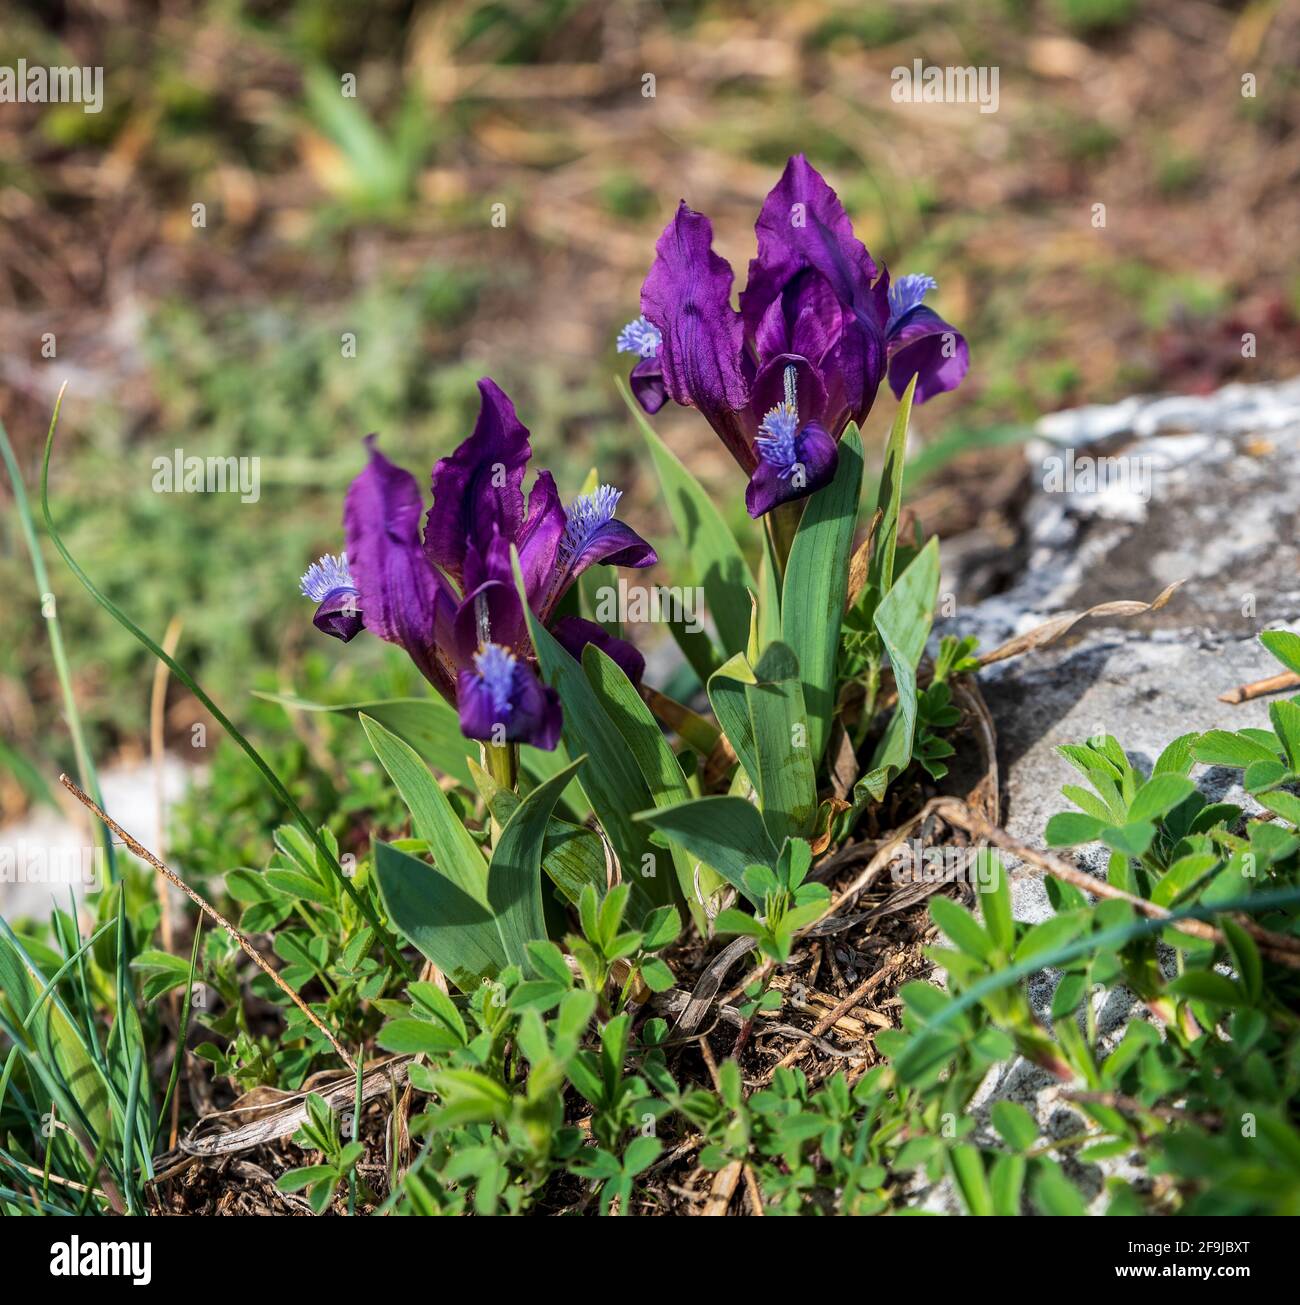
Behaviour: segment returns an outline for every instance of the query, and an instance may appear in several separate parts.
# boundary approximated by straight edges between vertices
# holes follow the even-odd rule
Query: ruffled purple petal
[[[528,516],[519,536],[518,543],[521,570],[530,607],[539,614],[546,605],[547,597],[556,580],[558,554],[565,531],[567,519],[552,474],[548,471],[541,471],[529,495]]]
[[[665,392],[678,404],[698,407],[742,466],[752,465],[752,455],[743,436],[736,413],[746,405],[749,396],[743,364],[744,328],[730,301],[733,274],[729,264],[712,250],[712,227],[707,217],[690,209],[684,201],[656,244],[656,258],[641,288],[642,314],[661,331],[662,341],[658,355]]]
[[[434,634],[439,605],[450,605],[454,600],[447,584],[430,565],[419,540],[419,522],[423,505],[415,477],[390,462],[376,447],[374,435],[367,438],[369,464],[353,481],[346,496],[344,522],[348,557],[365,626],[379,637],[402,646],[429,681],[450,696],[451,678],[437,660]]]
[[[853,234],[851,221],[834,191],[801,153],[790,158],[782,177],[767,196],[757,221],[758,254],[750,263],[748,283],[740,298],[740,308],[748,333],[757,336],[759,326],[773,301],[781,297],[791,281],[809,267],[821,275],[840,304],[846,308],[865,306],[868,291],[877,274],[877,267],[863,244]]]
[[[746,506],[750,516],[756,520],[782,503],[805,497],[824,487],[834,477],[838,458],[836,442],[822,426],[811,422],[801,429],[795,439],[795,456],[789,463],[781,464],[761,457],[746,489]]]
[[[889,383],[896,396],[901,397],[915,374],[917,380],[914,402],[921,403],[938,394],[955,389],[967,373],[969,366],[969,350],[965,338],[927,306],[917,305],[905,313],[890,329],[888,340]]]
[[[756,329],[755,343],[759,359],[765,361],[780,353],[795,353],[817,364],[840,337],[844,313],[829,283],[818,271],[807,269],[793,277],[768,307]]]
[[[632,644],[608,633],[602,626],[578,617],[569,616],[557,622],[552,631],[557,642],[577,660],[581,661],[582,651],[589,644],[593,644],[612,659],[624,672],[632,683],[639,687],[645,670],[645,658]]]
[[[313,618],[313,624],[321,631],[346,643],[358,634],[364,625],[359,603],[358,590],[351,588],[338,588],[329,592],[319,604]]]
[[[861,424],[869,414],[886,371],[887,355],[883,333],[874,324],[868,325],[856,317],[850,316],[845,319],[839,339],[821,361],[821,370],[827,382],[828,396],[825,414],[827,428],[839,437],[850,420]]]
[[[523,479],[531,451],[528,431],[518,419],[512,402],[489,377],[478,382],[482,402],[473,434],[449,457],[439,460],[432,474],[433,505],[428,514],[425,532],[425,548],[430,560],[457,580],[461,580],[468,544],[473,539],[484,553],[496,529],[508,540],[515,540],[524,521]]]
[[[634,396],[644,411],[650,415],[656,414],[667,400],[667,393],[660,360],[656,357],[644,359],[635,366],[630,374],[630,387]]]

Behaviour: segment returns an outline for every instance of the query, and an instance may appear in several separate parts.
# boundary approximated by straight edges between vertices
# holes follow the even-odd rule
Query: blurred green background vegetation
[[[103,65],[106,104],[96,116],[75,105],[0,105],[0,409],[31,487],[57,387],[69,383],[52,477],[55,511],[74,552],[101,586],[154,635],[182,617],[181,654],[237,719],[292,732],[247,697],[251,687],[351,696],[414,687],[400,657],[370,640],[322,648],[296,581],[310,559],[341,544],[341,499],[369,430],[419,478],[471,428],[477,376],[490,372],[511,394],[567,498],[592,466],[627,491],[624,514],[664,548],[663,582],[674,568],[669,524],[612,380],[627,369],[612,341],[635,307],[655,237],[681,196],[714,218],[718,246],[743,280],[756,210],[789,153],[804,150],[838,190],[876,259],[938,278],[937,307],[969,337],[973,369],[961,391],[925,407],[914,426],[932,494],[926,528],[950,532],[1001,506],[990,496],[1013,442],[1042,411],[1149,390],[1183,392],[1294,375],[1300,357],[1298,11],[1275,0],[990,0],[652,3],[647,0],[36,0],[10,4],[0,34],[0,63]],[[42,622],[7,485],[0,484],[0,580],[9,599],[0,655],[0,816],[30,798],[7,754],[50,774],[70,756]],[[143,653],[78,591],[50,554],[78,695],[103,762],[146,749],[151,667]],[[889,71],[913,61],[998,67],[1000,106],[894,104]],[[152,459],[180,448],[190,455],[260,457],[262,496],[153,494]],[[741,478],[704,424],[679,409],[658,419],[665,436],[741,523]],[[167,724],[182,753],[197,707],[172,686]],[[873,449],[892,405],[883,397],[866,432]],[[1258,333],[1258,357],[1241,358],[1241,332]],[[1107,204],[1106,228],[1092,226],[1093,204]]]

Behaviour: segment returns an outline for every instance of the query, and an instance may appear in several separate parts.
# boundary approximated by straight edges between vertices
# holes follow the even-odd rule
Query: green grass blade
[[[140,1214],[137,1172],[134,1157],[140,1086],[144,1062],[145,1052],[143,1046],[138,1050],[133,1062],[124,1115],[122,1134],[122,1171],[126,1179],[127,1214]]]
[[[177,1047],[162,1103],[153,1132],[155,1141],[161,1133],[172,1095],[176,1088],[185,1053],[185,1048],[192,1005],[192,998],[204,917],[201,912],[197,915],[191,953],[189,974],[177,1032]]]
[[[371,903],[356,890],[335,855],[266,761],[184,666],[167,653],[96,587],[73,557],[55,527],[48,497],[48,477],[58,411],[57,405],[44,450],[41,481],[41,498],[44,521],[51,540],[74,576],[90,596],[139,642],[170,669],[173,675],[192,692],[243,751],[289,811],[305,835],[319,850],[344,891],[371,926],[385,951],[404,976],[413,980],[414,974],[389,932],[380,921]]]
[[[28,549],[39,600],[42,605],[65,714],[72,740],[81,785],[99,805],[103,805],[96,771],[87,743],[72,687],[70,670],[53,595],[21,474],[4,424],[0,421],[0,452],[9,475],[19,522]],[[95,826],[99,841],[104,850],[111,878],[117,877],[115,849],[110,831],[97,820]],[[62,390],[55,405],[47,435],[47,449],[53,437],[62,401]]]

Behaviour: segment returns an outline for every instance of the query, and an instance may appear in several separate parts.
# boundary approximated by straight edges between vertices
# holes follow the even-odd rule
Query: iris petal
[[[801,429],[795,439],[796,462],[785,466],[761,458],[746,490],[746,506],[750,517],[757,519],[781,504],[807,496],[824,487],[834,476],[838,459],[836,442],[823,427],[815,423],[810,423]]]
[[[645,669],[645,658],[632,644],[609,633],[599,624],[577,617],[564,617],[556,624],[552,632],[557,641],[576,659],[580,661],[583,649],[589,644],[593,644],[612,659],[624,672],[634,685],[640,685]]]
[[[350,485],[346,498],[344,520],[349,565],[355,580],[365,627],[380,637],[403,647],[424,675],[445,694],[451,694],[450,676],[437,660],[434,636],[437,609],[455,602],[448,586],[430,565],[419,541],[419,521],[423,505],[417,482],[411,474],[391,463],[375,446],[375,435],[368,438],[369,464]]]
[[[630,373],[630,385],[633,395],[647,414],[653,415],[659,411],[667,400],[667,392],[663,376],[662,365],[657,357],[641,360]]]
[[[479,666],[461,671],[457,683],[457,696],[462,733],[467,737],[497,743],[525,743],[549,751],[556,747],[562,728],[562,710],[558,695],[554,689],[544,685],[523,661],[514,658],[511,668],[508,689],[505,693],[493,674],[484,672]]]
[[[517,537],[524,520],[523,478],[531,453],[528,431],[517,418],[513,403],[489,377],[479,380],[480,410],[473,433],[451,456],[438,461],[432,476],[433,505],[428,514],[424,545],[431,561],[459,581],[462,576],[467,548],[471,540],[477,542],[481,553],[485,551],[495,530],[511,541]]]
[[[553,477],[548,470],[540,473],[530,493],[527,519],[519,535],[518,544],[521,570],[530,606],[539,613],[545,605],[546,597],[555,580],[557,557],[566,526],[566,517]]]
[[[919,304],[906,312],[891,327],[888,340],[889,380],[895,395],[901,397],[913,376],[918,377],[914,400],[919,404],[938,394],[955,389],[967,373],[969,366],[969,350],[965,338],[927,306]]]
[[[878,269],[865,247],[853,234],[851,221],[834,191],[802,154],[791,157],[783,174],[765,200],[756,225],[759,253],[750,263],[748,283],[739,300],[747,330],[754,335],[769,306],[802,270],[812,268],[823,277],[842,306],[863,306]]]
[[[327,593],[318,606],[313,618],[313,624],[321,631],[346,643],[356,636],[364,626],[358,599],[358,590],[351,588],[338,588]]]
[[[744,466],[752,464],[752,458],[735,414],[748,403],[748,390],[743,364],[744,330],[740,317],[731,306],[732,268],[712,248],[712,227],[707,217],[690,209],[684,201],[656,244],[656,258],[641,288],[642,312],[663,334],[658,355],[665,391],[678,404],[697,407]]]

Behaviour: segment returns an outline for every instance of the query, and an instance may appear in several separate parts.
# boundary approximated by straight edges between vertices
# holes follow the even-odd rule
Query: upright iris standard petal
[[[682,204],[656,244],[656,258],[641,288],[642,313],[663,336],[657,354],[666,393],[678,404],[698,407],[743,466],[752,466],[754,460],[737,413],[747,405],[749,394],[745,370],[743,321],[731,306],[732,268],[712,250],[712,226],[707,218]]]
[[[562,724],[562,711],[556,690],[542,684],[526,663],[498,644],[488,643],[474,654],[472,667],[461,671],[456,685],[461,728],[465,737],[495,743],[527,743],[547,751],[553,750],[559,740]]]
[[[889,363],[889,382],[896,396],[902,396],[913,376],[918,377],[914,400],[920,404],[935,395],[957,388],[969,368],[969,350],[964,337],[922,302],[926,294],[938,286],[932,277],[912,274],[900,278],[889,290],[890,315],[886,333]]]
[[[846,312],[825,277],[812,268],[797,273],[767,307],[757,326],[754,339],[760,362],[764,362],[779,354],[794,353],[818,364],[840,338]]]
[[[429,559],[457,581],[461,579],[468,545],[475,540],[485,552],[495,529],[511,541],[516,538],[524,520],[523,478],[531,453],[528,431],[517,418],[513,403],[489,377],[478,381],[481,398],[480,412],[473,433],[450,457],[439,460],[432,474],[433,504],[426,523],[425,546]]]
[[[449,697],[453,688],[447,666],[438,662],[434,633],[439,608],[452,606],[454,599],[445,581],[434,571],[421,545],[418,528],[423,504],[417,483],[411,474],[393,464],[375,447],[375,435],[368,437],[369,462],[347,491],[344,516],[348,563],[356,585],[363,622],[371,632],[404,648],[427,679]]]
[[[624,672],[632,683],[639,687],[645,670],[645,658],[632,644],[609,633],[600,625],[579,617],[569,616],[556,623],[552,632],[557,642],[577,660],[581,661],[583,649],[589,644],[593,644],[613,660]]]
[[[851,221],[836,194],[802,154],[791,157],[782,176],[765,201],[756,225],[758,256],[750,262],[748,283],[739,300],[748,332],[757,339],[760,349],[781,343],[773,337],[776,313],[785,327],[785,351],[800,353],[818,364],[829,395],[825,424],[837,438],[849,420],[862,421],[870,410],[887,365],[884,338],[886,310],[872,289],[878,268],[866,248],[853,234]]]
[[[521,570],[530,607],[539,612],[544,609],[547,596],[556,581],[557,557],[566,529],[567,519],[552,473],[543,470],[538,475],[529,496],[528,515],[517,541]]]
[[[345,552],[337,556],[326,554],[311,565],[300,580],[300,589],[303,595],[319,604],[312,621],[321,631],[344,642],[350,641],[363,627],[358,591],[353,581]]]
[[[754,336],[771,303],[780,297],[792,281],[806,269],[814,269],[824,279],[840,304],[847,308],[865,306],[868,292],[877,274],[876,265],[863,244],[854,236],[851,221],[835,192],[802,154],[791,157],[780,180],[767,196],[756,224],[759,251],[749,266],[748,283],[739,300],[747,331]]]

